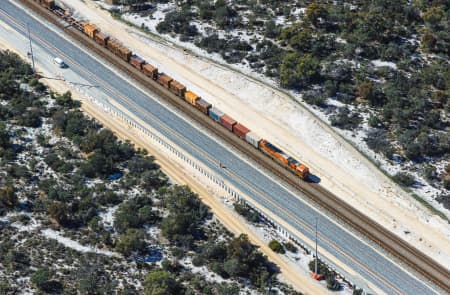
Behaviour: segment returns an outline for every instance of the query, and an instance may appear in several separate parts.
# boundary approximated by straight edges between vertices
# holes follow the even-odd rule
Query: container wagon
[[[251,144],[253,146],[257,149],[259,148],[259,144],[261,140],[263,140],[264,139],[255,133],[256,132],[250,131],[245,135],[245,139],[247,143]]]
[[[220,118],[220,122],[222,126],[223,126],[231,132],[233,131],[233,126],[237,124],[237,121],[232,118],[229,116],[225,114]]]
[[[186,91],[186,87],[182,84],[175,80],[173,80],[170,82],[169,89],[170,91],[176,95],[182,98],[184,98],[185,93]]]
[[[185,96],[185,101],[186,101],[192,105],[196,106],[195,105],[195,102],[199,99],[201,98],[198,95],[191,91],[186,91]]]
[[[44,0],[39,2],[42,4],[40,5],[50,10],[53,10],[55,6],[55,4],[54,0]]]
[[[195,101],[195,107],[201,111],[205,114],[208,115],[209,109],[213,106],[210,103],[205,100],[201,98]]]
[[[237,135],[239,138],[244,139],[247,133],[250,132],[250,129],[249,129],[243,125],[239,123],[237,123],[237,124],[233,126],[233,133]]]
[[[165,74],[162,73],[157,77],[156,82],[163,86],[164,87],[168,89],[169,89],[170,86],[170,82],[174,79],[169,76]]]
[[[116,54],[116,49],[118,45],[118,44],[114,39],[110,39],[107,43],[107,47],[112,53]]]
[[[132,55],[130,59],[130,64],[136,68],[141,71],[143,66],[145,63],[145,61],[141,58],[136,55]]]
[[[211,107],[209,110],[209,116],[214,120],[219,123],[220,123],[221,118],[224,114],[225,115],[222,111],[215,107]]]
[[[99,32],[95,35],[94,39],[96,43],[104,47],[107,47],[107,43],[110,37],[100,32]]]
[[[142,70],[144,74],[154,80],[158,77],[158,69],[147,63],[147,64],[144,65]]]
[[[99,32],[99,29],[95,26],[89,23],[85,23],[83,27],[83,32],[92,39],[94,39],[96,34]]]
[[[127,62],[129,62],[132,54],[131,50],[121,45],[120,45],[118,49],[118,53],[117,55],[122,59]]]

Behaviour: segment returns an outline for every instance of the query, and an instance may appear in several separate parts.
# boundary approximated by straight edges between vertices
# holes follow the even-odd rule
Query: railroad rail
[[[416,271],[440,287],[450,294],[450,271],[437,262],[385,228],[381,225],[353,207],[317,183],[303,181],[269,158],[206,116],[202,112],[178,97],[155,81],[150,79],[141,72],[96,43],[77,29],[64,23],[49,11],[29,0],[18,0],[23,4],[61,29],[71,37],[103,58],[110,63],[117,67],[145,87],[166,100],[178,109],[230,144],[244,154],[274,174],[318,204],[341,220],[355,229]]]

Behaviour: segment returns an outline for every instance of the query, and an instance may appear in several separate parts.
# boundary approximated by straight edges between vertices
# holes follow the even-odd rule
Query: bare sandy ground
[[[174,77],[247,126],[278,145],[310,166],[314,174],[319,176],[323,185],[349,203],[403,238],[450,269],[450,228],[447,222],[432,214],[423,206],[402,190],[382,173],[353,147],[336,135],[331,128],[312,115],[286,94],[266,85],[204,59],[187,54],[168,43],[148,38],[138,31],[112,18],[108,12],[103,10],[93,1],[63,0],[73,8],[76,14],[90,20],[103,31],[117,38],[147,60]]]

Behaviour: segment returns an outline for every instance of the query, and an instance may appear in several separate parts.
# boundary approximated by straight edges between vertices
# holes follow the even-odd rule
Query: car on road
[[[66,68],[68,67],[66,63],[60,58],[59,57],[55,57],[54,59],[54,63],[58,65],[61,68]]]

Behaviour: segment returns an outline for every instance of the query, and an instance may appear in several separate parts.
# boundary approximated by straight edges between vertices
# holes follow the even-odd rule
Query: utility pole
[[[318,248],[317,244],[318,238],[317,232],[318,226],[318,219],[316,216],[315,229],[315,273],[317,276],[318,272]]]
[[[35,66],[34,56],[32,46],[30,30],[29,24],[27,24],[28,34],[29,39],[30,51],[32,61],[32,65],[33,73],[36,73]]]

